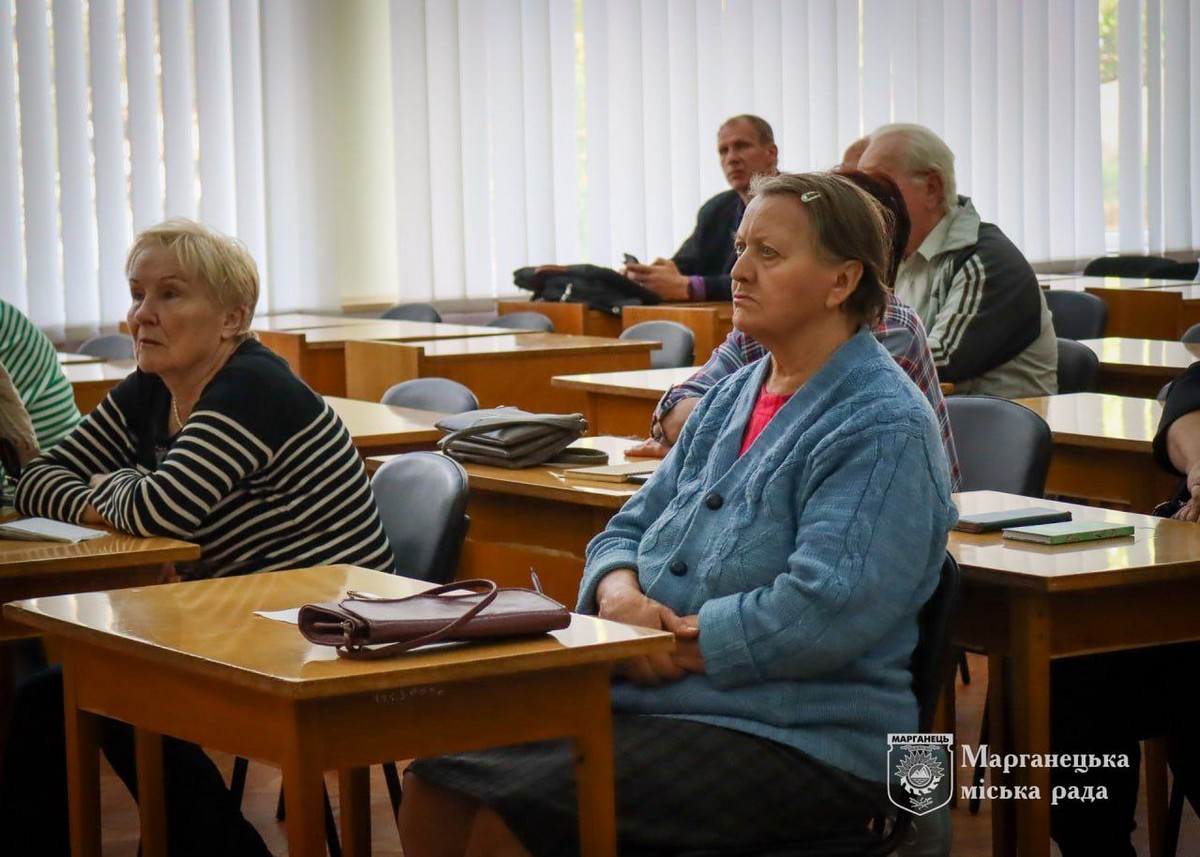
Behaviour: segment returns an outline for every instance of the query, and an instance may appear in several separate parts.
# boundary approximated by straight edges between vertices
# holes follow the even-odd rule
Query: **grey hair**
[[[869,135],[872,144],[886,137],[897,135],[902,136],[904,144],[900,167],[911,177],[921,177],[935,172],[942,177],[944,189],[944,204],[946,211],[953,210],[957,203],[957,193],[953,153],[942,139],[925,126],[911,123],[893,123],[880,126]]]

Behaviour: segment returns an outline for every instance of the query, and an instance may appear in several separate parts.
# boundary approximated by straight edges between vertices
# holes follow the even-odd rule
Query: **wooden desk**
[[[441,413],[386,405],[380,403],[329,396],[324,396],[325,400],[346,425],[356,449],[362,456],[377,455],[433,448],[444,433],[435,427],[435,423],[446,415]]]
[[[326,395],[346,396],[345,342],[353,340],[374,340],[398,342],[429,341],[448,338],[485,337],[513,335],[514,331],[485,327],[399,320],[377,320],[367,323],[350,323],[339,326],[306,328],[291,330],[258,330],[261,342],[286,360],[297,375],[305,380],[316,392]]]
[[[951,532],[950,549],[963,568],[963,597],[953,636],[956,643],[989,654],[989,687],[1006,687],[1007,694],[990,694],[992,725],[1005,721],[1005,698],[1012,718],[1014,746],[1006,747],[993,736],[991,752],[1049,753],[1050,659],[1200,639],[1200,525],[1106,510],[1038,500],[1035,504],[1072,509],[1076,519],[1134,524],[1134,537],[1055,547],[1005,541],[999,533],[980,535]],[[1042,800],[993,801],[993,854],[1010,854],[1013,833],[1021,857],[1049,856],[1049,768],[1021,768],[1016,771],[1017,784],[1037,787]],[[973,492],[956,495],[960,513],[980,513],[1035,505],[1027,498],[993,492]],[[1010,659],[1011,683],[1005,682],[1004,657]],[[1003,735],[1003,729],[992,728],[992,736]]]
[[[1156,280],[1139,280],[1120,278],[1079,277],[1071,279],[1056,280],[1042,285],[1055,290],[1086,291],[1105,300],[1109,310],[1106,331],[1108,336],[1171,340],[1178,339],[1185,329],[1182,297],[1170,286],[1179,287],[1180,281]]]
[[[159,578],[162,564],[194,560],[200,557],[200,548],[194,544],[169,538],[144,538],[118,533],[75,544],[0,539],[0,602],[63,593],[88,591],[152,583]],[[32,635],[29,630],[0,618],[0,641]],[[11,520],[20,517],[10,510],[0,514],[0,520]]]
[[[1179,331],[1176,338],[1183,335],[1189,327],[1200,322],[1200,284],[1181,284],[1174,280],[1174,285],[1159,288],[1155,291],[1169,294],[1178,295],[1182,305],[1182,311],[1178,321]]]
[[[535,569],[547,593],[566,604],[575,604],[582,574],[586,545],[641,486],[631,483],[567,481],[562,467],[548,466],[514,470],[469,463],[464,465],[469,478],[468,514],[472,521],[457,574],[460,579],[483,576],[505,585],[527,586],[529,568]],[[609,453],[609,464],[625,463],[624,451],[637,442],[624,438],[592,437],[580,440],[574,445],[603,449]],[[367,459],[367,470],[373,472],[388,456]]]
[[[56,356],[59,364],[64,366],[103,362],[105,358],[74,352],[67,352],[57,351]]]
[[[512,405],[536,412],[558,413],[584,411],[585,395],[551,388],[551,377],[564,373],[648,369],[653,342],[529,332],[513,335],[412,343],[346,342],[347,395],[353,398],[376,400],[393,384],[416,377],[446,377],[470,387],[483,407]]]
[[[577,391],[585,396],[585,415],[588,421],[590,432],[599,435],[617,435],[646,437],[649,432],[651,415],[658,401],[669,388],[690,378],[696,371],[695,367],[656,369],[555,376],[550,382],[558,389]]]
[[[718,345],[722,343],[732,330],[732,319],[733,307],[730,301],[715,302],[699,302],[679,304],[661,304],[653,306],[632,306],[623,308],[622,323],[625,330],[634,324],[655,320],[663,320],[676,322],[691,330],[695,338],[694,363],[699,366],[704,364]]]
[[[76,364],[74,363],[61,366],[72,385],[76,404],[81,413],[86,414],[102,401],[109,391],[137,368],[136,360],[123,360]]]
[[[1099,388],[1101,392],[1121,395],[1154,398],[1165,384],[1171,381],[1184,369],[1200,358],[1200,344],[1185,344],[1177,341],[1110,337],[1082,341],[1100,358]]]
[[[554,325],[554,332],[560,334],[582,335],[615,338],[619,335],[622,329],[621,317],[593,309],[582,303],[533,301],[514,299],[501,299],[496,302],[498,315],[503,315],[521,312],[537,312],[549,317]]]
[[[1089,393],[1079,393],[1015,400],[1036,412],[1046,420],[1052,432],[1054,445],[1046,488],[1047,493],[1099,503],[1106,506],[1146,513],[1173,493],[1178,478],[1161,470],[1152,459],[1152,442],[1162,411],[1162,404],[1152,399]]]
[[[6,616],[62,640],[73,852],[76,857],[100,857],[98,713],[132,723],[136,729],[143,855],[165,855],[161,739],[165,733],[233,754],[267,760],[282,767],[287,797],[289,853],[295,857],[325,857],[322,771],[339,768],[345,854],[370,854],[367,766],[381,761],[566,737],[575,741],[582,852],[593,857],[616,854],[609,676],[611,661],[673,648],[671,635],[576,615],[568,629],[538,638],[419,652],[381,661],[339,661],[332,648],[311,645],[290,625],[255,616],[253,610],[286,608],[337,598],[350,589],[400,597],[427,588],[429,584],[346,565],[127,590],[38,599],[4,607]]]
[[[316,329],[332,327],[342,327],[363,324],[375,324],[382,320],[378,318],[363,318],[341,315],[326,315],[310,313],[291,312],[264,316],[256,316],[252,324],[252,329],[256,331],[286,331]]]

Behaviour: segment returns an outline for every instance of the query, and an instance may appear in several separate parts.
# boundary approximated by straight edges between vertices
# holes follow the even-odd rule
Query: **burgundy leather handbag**
[[[336,646],[339,656],[358,659],[376,659],[392,656],[432,643],[537,635],[567,627],[570,623],[570,613],[565,607],[540,591],[518,588],[499,588],[492,580],[474,579],[444,585],[413,595],[400,598],[381,598],[350,591],[341,601],[303,606],[299,614],[299,627],[302,634],[312,643]]]

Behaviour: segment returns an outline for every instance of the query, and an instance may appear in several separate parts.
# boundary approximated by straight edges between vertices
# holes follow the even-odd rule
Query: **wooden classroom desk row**
[[[527,301],[506,299],[497,301],[497,311],[501,315],[519,312],[538,312],[549,317],[554,324],[556,333],[617,337],[624,329],[644,321],[663,320],[673,321],[691,329],[695,339],[695,364],[702,365],[711,353],[731,333],[733,308],[731,301],[679,303],[666,303],[653,306],[625,306],[619,316],[592,309],[584,304]]]
[[[399,597],[428,588],[429,584],[351,566],[332,566],[110,592],[41,598],[4,606],[4,616],[59,640],[63,656],[72,852],[77,857],[100,856],[99,714],[135,725],[142,855],[166,856],[161,737],[166,734],[239,756],[264,760],[281,767],[287,796],[287,837],[292,857],[324,857],[323,771],[338,770],[344,854],[355,857],[371,854],[368,765],[384,761],[560,738],[573,740],[583,856],[616,857],[609,681],[612,661],[672,649],[671,634],[575,615],[568,628],[542,637],[466,647],[435,648],[379,661],[339,660],[333,648],[309,644],[293,625],[255,616],[255,610],[275,610],[340,599],[349,589]]]
[[[349,589],[401,596],[424,586],[398,577],[343,566],[119,591],[41,598],[5,607],[5,617],[63,641],[73,845],[77,855],[99,855],[98,726],[94,712],[103,712],[136,725],[144,854],[164,854],[160,735],[170,734],[223,751],[280,764],[289,796],[289,842],[294,855],[324,854],[320,772],[338,768],[343,792],[343,831],[348,855],[370,851],[365,765],[386,759],[566,736],[577,741],[584,854],[615,854],[607,666],[611,660],[670,648],[670,636],[581,617],[552,638],[423,652],[380,662],[339,662],[331,651],[309,645],[289,626],[253,616],[252,611],[334,599]],[[991,694],[992,724],[1011,722],[1012,744],[994,727],[993,751],[1044,754],[1049,751],[1050,662],[1054,658],[1200,639],[1200,529],[1193,524],[1037,500],[1073,511],[1076,518],[1134,525],[1134,536],[1094,543],[1053,547],[1004,541],[999,534],[950,534],[950,548],[964,569],[962,608],[953,633],[954,642],[989,654],[989,681],[1006,692]],[[1049,770],[1023,767],[1014,773],[1018,785],[1037,787],[1043,799],[1000,802],[992,807],[997,853],[1008,853],[1014,840],[1023,855],[1049,855]],[[955,496],[962,514],[1026,507],[1030,499],[986,491]]]
[[[1192,325],[1200,322],[1200,285],[1175,280],[1084,277],[1073,277],[1042,282],[1044,289],[1085,291],[1104,299],[1109,310],[1106,332],[1109,336],[1170,340],[1176,340]]]
[[[1100,392],[1149,398],[1155,398],[1163,387],[1200,357],[1200,344],[1183,343],[1175,339],[1170,340],[1107,337],[1080,341],[1093,350],[1100,362],[1098,386]]]

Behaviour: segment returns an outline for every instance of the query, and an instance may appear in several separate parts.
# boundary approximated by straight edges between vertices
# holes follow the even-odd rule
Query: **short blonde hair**
[[[127,254],[125,273],[129,276],[138,257],[149,248],[169,249],[186,273],[202,285],[216,304],[223,309],[244,306],[248,310],[237,336],[239,341],[251,337],[250,328],[259,294],[259,279],[257,265],[245,245],[238,239],[222,234],[200,223],[184,218],[171,218],[139,232]]]
[[[882,317],[888,298],[889,247],[892,227],[889,213],[874,197],[851,181],[834,173],[792,174],[782,173],[774,176],[755,176],[750,185],[750,197],[790,196],[796,198],[808,218],[814,250],[823,261],[832,264],[852,260],[862,263],[862,273],[858,283],[843,305],[845,311],[867,326],[876,326]]]

